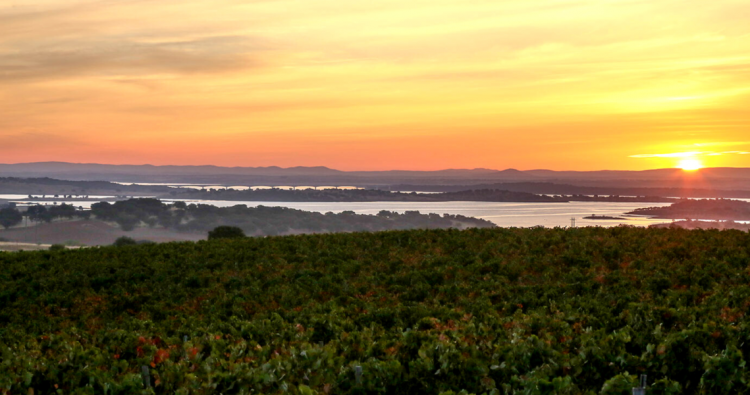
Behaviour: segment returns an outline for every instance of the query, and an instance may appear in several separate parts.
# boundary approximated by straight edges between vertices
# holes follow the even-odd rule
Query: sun
[[[701,161],[697,159],[691,158],[686,158],[688,159],[684,159],[679,162],[678,167],[686,171],[694,171],[703,168],[703,165]]]

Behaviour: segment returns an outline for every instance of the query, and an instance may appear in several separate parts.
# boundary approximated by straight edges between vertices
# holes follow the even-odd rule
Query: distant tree
[[[26,216],[32,221],[39,222],[41,221],[49,223],[53,220],[55,216],[52,210],[54,207],[47,209],[47,207],[39,205],[34,206],[30,206],[26,212]]]
[[[62,244],[54,244],[49,247],[49,251],[58,251],[65,250],[66,248],[66,246]]]
[[[42,220],[43,215],[47,212],[47,210],[44,206],[38,205],[34,205],[36,206],[31,206],[27,208],[26,215],[31,221],[38,221]]]
[[[165,227],[166,228],[170,228],[174,226],[175,224],[174,218],[171,211],[164,211],[158,215],[158,223]]]
[[[64,203],[59,206],[52,207],[49,211],[52,217],[57,218],[55,217],[60,217],[71,218],[77,216],[77,211],[73,205],[65,204]]]
[[[20,212],[13,208],[8,207],[6,208],[0,209],[0,224],[6,229],[18,224],[23,220],[23,216]]]
[[[115,221],[121,228],[122,230],[127,231],[132,231],[139,224],[140,220],[134,216],[128,214],[120,213],[117,217]]]
[[[379,217],[389,218],[395,215],[396,213],[385,210],[382,210],[377,213],[378,218]]]
[[[116,241],[112,244],[115,246],[119,247],[133,245],[138,245],[137,241],[132,238],[126,236],[122,236],[115,240]]]
[[[208,232],[208,240],[221,239],[225,239],[244,238],[246,237],[244,232],[241,228],[233,226],[219,226]]]

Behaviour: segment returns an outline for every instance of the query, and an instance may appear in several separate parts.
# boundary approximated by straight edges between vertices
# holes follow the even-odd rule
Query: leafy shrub
[[[647,395],[677,395],[683,393],[682,389],[679,383],[668,378],[663,378],[656,381],[648,387]]]
[[[637,376],[631,376],[627,371],[614,377],[606,381],[603,386],[600,394],[605,395],[628,395],[632,394],[632,388],[636,387],[639,385]]]
[[[59,251],[67,249],[65,248],[67,247],[63,244],[54,244],[49,247],[50,252],[51,251]]]

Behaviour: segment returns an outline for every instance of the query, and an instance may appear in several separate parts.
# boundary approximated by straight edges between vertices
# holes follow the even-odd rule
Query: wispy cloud
[[[650,154],[641,154],[631,155],[628,157],[635,158],[678,158],[691,157],[705,154],[705,152],[693,151],[691,152],[664,153]]]
[[[262,63],[253,56],[253,51],[262,49],[253,46],[249,38],[238,36],[212,37],[185,41],[146,43],[133,42],[126,40],[117,41],[109,39],[60,43],[56,45],[9,53],[0,53],[0,79],[9,82],[22,82],[26,80],[51,80],[85,76],[122,76],[145,75],[164,73],[194,74],[207,73],[220,73],[230,70],[258,68]]]
[[[705,151],[693,151],[691,152],[663,153],[653,154],[643,154],[631,155],[628,157],[635,158],[684,158],[689,157],[710,156],[733,155],[731,154],[744,155],[750,154],[750,152],[740,151],[725,151],[721,152]]]

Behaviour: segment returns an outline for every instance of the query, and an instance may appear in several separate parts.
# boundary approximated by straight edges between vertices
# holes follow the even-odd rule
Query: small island
[[[718,229],[722,230],[731,229],[746,231],[750,231],[750,225],[739,221],[750,221],[750,202],[725,199],[705,199],[701,200],[684,200],[666,207],[653,207],[637,209],[626,214],[649,216],[653,218],[672,219],[671,223],[656,224],[649,226],[656,228],[708,229]]]
[[[713,199],[691,200],[685,199],[666,207],[658,207],[640,208],[625,214],[649,216],[655,218],[672,219],[692,219],[720,221],[750,221],[750,202],[727,199]]]
[[[610,216],[604,215],[599,215],[593,214],[591,215],[583,218],[583,219],[594,220],[625,220],[625,218],[621,217]]]

